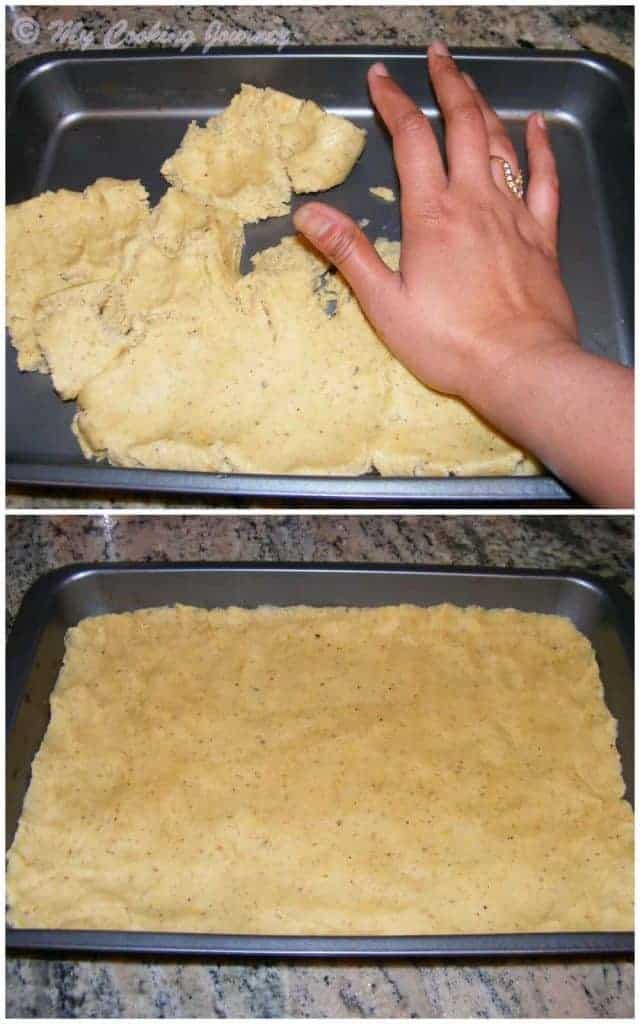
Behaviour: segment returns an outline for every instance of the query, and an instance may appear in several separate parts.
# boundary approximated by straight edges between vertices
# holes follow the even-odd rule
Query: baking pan
[[[618,723],[618,741],[627,798],[633,802],[633,612],[631,600],[620,590],[589,575],[507,570],[436,568],[399,566],[279,564],[121,564],[74,565],[46,574],[27,592],[9,640],[7,671],[7,845],[12,842],[30,776],[30,765],[48,726],[50,694],[62,663],[65,631],[87,616],[180,602],[206,607],[310,604],[372,606],[407,602],[427,606],[447,601],[463,606],[506,607],[568,616],[593,644],[601,671],[607,705]],[[161,954],[208,954],[246,956],[494,956],[572,954],[624,954],[633,952],[633,933],[577,933],[387,937],[304,937],[7,929],[8,949]]]
[[[398,187],[387,133],[372,113],[365,80],[366,67],[377,58],[384,59],[400,84],[415,98],[421,98],[440,135],[439,117],[427,80],[423,49],[357,48],[226,49],[204,54],[165,51],[105,52],[51,54],[29,59],[10,69],[7,92],[7,200],[13,204],[52,188],[82,189],[98,177],[141,178],[155,204],[167,187],[158,170],[164,158],[176,149],[191,118],[202,120],[220,111],[243,82],[279,89],[316,100],[330,111],[347,116],[368,130],[366,154],[345,183],[325,194],[328,201],[358,217],[368,217],[368,235],[400,238],[398,204],[386,205],[370,195],[367,187],[383,183]],[[560,246],[563,274],[576,308],[584,347],[631,366],[633,359],[633,94],[631,69],[615,60],[585,53],[455,50],[461,68],[471,73],[505,120],[524,166],[523,129],[526,116],[535,109],[545,111],[563,185]],[[7,479],[9,483],[180,492],[194,495],[313,501],[456,505],[568,504],[576,500],[554,477],[453,478],[308,477],[196,473],[116,468],[86,461],[69,429],[76,408],[55,396],[48,376],[18,373],[13,350],[9,348],[7,364]],[[289,215],[248,227],[244,267],[249,268],[249,255],[295,232]],[[296,197],[293,208],[308,197]]]

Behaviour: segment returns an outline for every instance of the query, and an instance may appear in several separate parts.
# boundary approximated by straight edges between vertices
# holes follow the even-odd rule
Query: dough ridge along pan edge
[[[142,179],[155,203],[166,188],[158,172],[161,160],[175,149],[190,118],[204,118],[222,108],[243,80],[312,97],[370,130],[367,173],[357,166],[345,184],[326,194],[327,200],[369,218],[376,233],[399,237],[398,204],[381,204],[368,194],[368,185],[396,179],[387,139],[372,115],[365,84],[365,68],[377,58],[385,59],[401,84],[415,96],[424,96],[425,109],[435,115],[421,48],[361,47],[294,47],[282,49],[223,48],[204,53],[163,50],[66,52],[32,57],[9,69],[7,92],[7,200],[13,204],[52,188],[82,189],[99,175]],[[614,59],[587,52],[455,49],[454,53],[464,70],[470,71],[504,116],[521,156],[523,119],[533,110],[545,110],[565,189],[560,235],[563,270],[579,316],[584,346],[631,366],[633,362],[633,78],[631,69]],[[123,468],[85,461],[69,429],[74,407],[56,396],[47,377],[17,372],[14,349],[7,347],[7,478],[8,484],[101,489],[308,502],[432,505],[563,506],[578,501],[552,476],[408,478],[292,476],[200,473]],[[259,226],[260,249],[292,231],[288,217],[283,225]]]
[[[598,657],[607,705],[618,724],[618,743],[628,799],[633,803],[634,754],[633,715],[633,601],[617,587],[589,573],[402,565],[397,564],[251,563],[101,563],[64,566],[39,578],[25,596],[9,639],[7,658],[7,845],[12,841],[29,780],[31,763],[48,725],[48,700],[61,665],[65,630],[86,616],[179,602],[208,607],[306,604],[371,606],[406,602],[427,605],[449,600],[454,604],[505,607],[566,615],[591,641]],[[617,932],[361,937],[230,935],[7,929],[7,949],[140,954],[317,957],[491,957],[581,955],[625,955],[633,953],[633,933]]]

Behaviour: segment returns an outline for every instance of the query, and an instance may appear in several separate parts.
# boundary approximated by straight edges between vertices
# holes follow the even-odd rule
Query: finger
[[[487,101],[469,74],[463,73],[463,77],[473,91],[473,95],[483,116],[488,138],[489,150],[490,155],[502,158],[510,164],[514,177],[516,176],[519,170],[518,158],[513,145],[500,118]],[[497,160],[490,160],[490,169],[495,183],[501,191],[508,195],[512,195],[506,184],[503,167]]]
[[[338,268],[351,287],[367,316],[375,326],[386,319],[400,290],[400,277],[384,264],[371,243],[351,218],[336,209],[318,202],[309,202],[298,208],[293,216],[295,226],[328,260]]]
[[[557,228],[559,208],[559,184],[555,159],[550,143],[543,116],[535,113],[527,120],[526,138],[529,172],[526,201],[528,209],[544,231],[548,239],[555,248],[557,241]]]
[[[480,183],[491,181],[488,139],[484,119],[472,91],[452,60],[445,45],[439,42],[431,45],[428,52],[429,72],[434,91],[442,112],[445,126],[445,136],[449,178],[452,183],[463,183],[476,186]]]
[[[369,71],[368,80],[372,99],[392,138],[394,157],[401,186],[401,199],[403,220],[411,219],[431,202],[434,193],[443,191],[448,183],[438,144],[428,119],[417,106],[392,79],[382,64],[374,64]]]

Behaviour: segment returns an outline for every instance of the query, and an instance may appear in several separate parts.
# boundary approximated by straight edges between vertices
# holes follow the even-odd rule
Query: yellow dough
[[[57,392],[65,399],[74,398],[84,383],[97,375],[107,366],[128,346],[127,335],[110,325],[103,313],[112,299],[112,290],[103,281],[75,286],[40,300],[33,324],[33,335],[45,360]]]
[[[49,371],[62,398],[79,400],[72,428],[85,455],[122,466],[194,471],[338,475],[486,475],[539,472],[539,466],[491,429],[460,402],[427,389],[391,356],[371,327],[346,283],[301,237],[287,239],[254,257],[251,274],[239,274],[245,223],[287,211],[291,193],[328,188],[345,179],[362,150],[365,134],[345,119],[324,113],[315,103],[244,85],[226,110],[202,127],[191,125],[179,150],[162,166],[172,185],[153,210],[140,183],[101,179],[82,193],[50,193],[8,209],[8,317],[21,368]],[[384,259],[397,269],[400,245],[380,238],[376,244]]]
[[[86,386],[79,395],[80,413],[74,426],[87,449],[97,453],[107,451],[115,464],[172,468],[180,451],[180,465],[193,470],[235,470],[307,473],[329,471],[361,474],[369,468],[371,447],[385,406],[387,387],[385,371],[390,357],[375,335],[348,329],[363,318],[355,301],[349,296],[342,330],[323,312],[322,299],[313,292],[313,268],[324,269],[304,245],[290,238],[274,249],[260,254],[256,271],[230,287],[208,291],[208,303],[196,313],[195,302],[178,317],[160,315],[149,322],[144,340]]]
[[[470,408],[460,401],[430,390],[425,394],[425,387],[397,361],[389,363],[390,399],[384,426],[372,455],[373,463],[382,476],[465,476],[532,475],[539,472],[539,464],[525,455],[481,420]]]
[[[48,192],[18,205],[8,207],[6,219],[7,299],[8,324],[14,345],[18,351],[18,364],[21,370],[48,370],[48,364],[36,334],[37,322],[48,319],[48,307],[43,311],[39,309],[40,303],[54,295],[62,302],[61,293],[79,286],[111,281],[119,269],[125,247],[148,216],[147,193],[140,183],[102,178],[81,193],[68,191]],[[86,294],[76,294],[78,306],[77,317],[83,317],[83,305],[88,318],[91,301]],[[88,348],[95,349],[96,338],[93,327],[87,341]],[[70,337],[69,347],[78,352],[78,338]],[[64,334],[59,347],[64,347],[66,340]],[[91,359],[92,355],[82,355],[83,360]],[[103,364],[98,356],[97,369]]]
[[[10,922],[17,927],[358,935],[632,930],[633,819],[623,788],[614,722],[605,705],[593,650],[568,620],[555,616],[439,606],[428,609],[405,606],[370,609],[306,608],[207,611],[182,606],[86,619],[67,633],[65,661],[51,698],[51,721],[32,767],[32,778],[8,861],[7,892]]]
[[[383,475],[505,474],[536,471],[537,465],[497,435],[463,404],[425,388],[385,349],[342,279],[299,238],[290,238],[255,256],[253,273],[220,286],[213,277],[199,302],[191,297],[178,312],[149,319],[144,339],[81,390],[74,429],[86,453],[105,456],[115,465],[208,471],[298,474],[363,474],[375,466]],[[398,244],[382,242],[378,248],[391,265],[398,258]],[[196,258],[181,279],[186,288],[191,275],[202,281],[202,267]],[[145,280],[142,295],[154,292],[149,281]]]
[[[424,387],[398,360],[390,359],[387,370],[390,396],[384,423],[372,455],[372,463],[382,476],[446,476],[450,474],[462,476],[533,475],[539,472],[539,464],[493,430],[463,402]],[[395,270],[399,268],[400,244],[379,238],[375,247],[388,266]]]
[[[394,203],[396,198],[394,191],[390,188],[385,186],[375,186],[370,188],[369,187],[369,192],[375,197],[379,198],[388,203]]]
[[[244,84],[226,110],[209,120],[204,128],[192,122],[178,151],[163,164],[162,173],[170,183],[191,194],[201,201],[236,212],[246,223],[287,213],[292,192],[305,193],[328,189],[344,181],[365,146],[365,133],[345,119],[327,113],[311,101],[304,101],[269,88],[260,89]]]

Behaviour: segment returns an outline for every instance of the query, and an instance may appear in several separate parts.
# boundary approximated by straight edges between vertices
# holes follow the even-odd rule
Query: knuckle
[[[461,190],[458,195],[455,209],[449,218],[452,230],[456,232],[457,237],[468,240],[472,238],[481,239],[486,243],[490,239],[496,239],[505,233],[505,219],[504,215],[496,204],[493,190],[474,187],[472,191],[466,190]]]
[[[432,228],[442,226],[445,219],[445,211],[441,203],[434,200],[422,204],[415,212],[415,216],[418,222],[424,226]]]
[[[411,136],[423,132],[426,125],[426,119],[424,114],[419,109],[405,111],[399,118],[396,123],[396,129],[397,133]]]
[[[484,223],[488,222],[492,225],[500,226],[500,218],[491,197],[480,194],[476,199],[475,208],[475,213],[479,221]]]
[[[462,125],[468,125],[473,126],[479,124],[482,118],[482,114],[473,100],[462,101],[452,106],[451,115],[452,120]]]
[[[452,57],[449,57],[439,62],[439,67],[434,68],[434,72],[439,75],[441,79],[447,80],[458,81],[460,76]]]
[[[473,215],[465,219],[463,211],[460,211],[460,217],[458,221],[458,229],[461,235],[473,236],[486,240],[493,239],[494,241],[508,233],[508,226],[504,218],[496,207],[494,195],[478,193],[475,198]]]
[[[332,228],[322,240],[323,247],[325,252],[336,266],[339,266],[348,260],[352,255],[356,247],[358,235],[358,230],[354,227],[341,227],[339,228]]]

